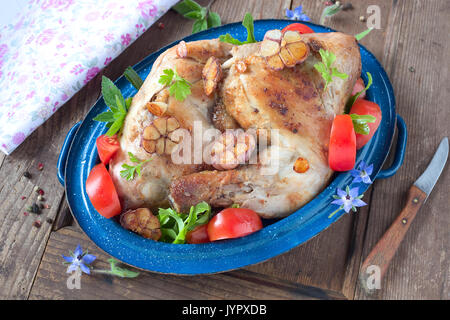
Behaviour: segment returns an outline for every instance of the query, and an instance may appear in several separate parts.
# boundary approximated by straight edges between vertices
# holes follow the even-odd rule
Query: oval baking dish
[[[268,221],[263,229],[246,237],[211,243],[194,245],[181,245],[158,242],[146,239],[123,228],[113,219],[106,219],[96,212],[88,199],[85,188],[85,181],[91,169],[98,161],[95,139],[106,131],[105,124],[92,120],[96,115],[108,109],[101,97],[90,110],[83,121],[74,125],[67,135],[58,160],[58,178],[65,187],[68,204],[74,217],[82,229],[97,246],[112,256],[123,262],[145,270],[163,273],[188,275],[222,272],[261,262],[287,251],[303,243],[328,227],[346,212],[341,211],[330,219],[328,217],[337,207],[330,204],[337,188],[344,189],[353,179],[349,172],[336,174],[330,184],[310,202],[288,217],[278,220]],[[396,114],[394,92],[385,71],[373,55],[360,44],[363,78],[367,83],[366,72],[370,72],[373,77],[373,84],[367,93],[367,99],[375,102],[381,107],[383,119],[378,130],[368,144],[358,151],[356,164],[362,160],[373,165],[372,179],[390,177],[397,171],[403,162],[407,133],[405,124],[402,118]],[[246,33],[241,23],[233,23],[189,36],[181,40],[188,41],[217,38],[222,34],[229,33],[234,37],[240,39]],[[257,20],[255,24],[255,37],[261,41],[266,31],[272,29],[280,29],[293,22],[288,20]],[[177,41],[150,55],[133,67],[144,80],[150,71],[153,63],[160,54],[170,47],[176,45]],[[394,137],[395,127],[398,127],[398,140],[393,163],[389,169],[381,170],[389,152]],[[136,91],[125,78],[121,77],[115,82],[125,97],[134,95]],[[330,32],[334,30],[306,22],[316,32]],[[359,185],[361,194],[367,190],[368,185]]]

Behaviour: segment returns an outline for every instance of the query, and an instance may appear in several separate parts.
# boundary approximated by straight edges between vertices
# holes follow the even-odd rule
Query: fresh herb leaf
[[[125,70],[124,75],[129,82],[138,90],[139,90],[143,83],[143,80],[131,66],[130,66]]]
[[[207,21],[204,17],[203,19],[197,20],[194,23],[192,28],[192,32],[193,34],[207,29]]]
[[[356,40],[359,41],[369,34],[373,29],[374,28],[370,28],[356,35],[355,36]]]
[[[160,222],[162,235],[162,241],[178,244],[185,243],[186,233],[201,225],[207,224],[211,217],[211,207],[206,202],[202,202],[190,208],[189,214],[178,213],[173,209],[170,208],[166,209],[160,208],[158,214],[158,218]]]
[[[107,260],[110,264],[110,269],[111,267],[110,274],[113,275],[118,276],[124,278],[134,278],[138,276],[139,274],[139,272],[134,271],[120,267],[117,266],[118,263],[120,263],[116,260],[112,258],[111,258]]]
[[[163,75],[160,76],[159,83],[165,86],[169,86],[169,91],[170,95],[174,96],[179,101],[184,101],[187,96],[191,94],[191,90],[190,87],[192,84],[177,74],[176,70],[170,69],[163,70]]]
[[[133,166],[126,164],[122,164],[122,168],[125,170],[121,170],[120,173],[121,177],[122,177],[129,181],[134,179],[135,175],[135,172],[140,178],[141,174],[141,171],[142,165],[146,163],[147,162],[152,160],[151,158],[146,160],[139,160],[135,155],[130,152],[128,152],[129,157],[132,162],[137,164]]]
[[[336,14],[340,11],[341,11],[342,7],[340,4],[332,4],[334,5],[326,6],[322,12],[320,20],[320,24],[322,24],[323,25],[325,21],[325,18],[330,17]]]
[[[368,82],[367,86],[361,91],[350,97],[348,101],[347,102],[344,113],[349,113],[351,109],[351,108],[360,95],[364,92],[368,90],[371,86],[373,82],[373,80],[372,76],[370,72],[367,72]]]
[[[207,27],[210,28],[217,27],[221,25],[221,20],[220,16],[216,12],[212,12],[210,11],[208,16],[207,19]]]
[[[332,67],[332,65],[336,59],[336,56],[330,51],[321,49],[320,48],[319,52],[323,62],[319,62],[314,65],[315,69],[321,74],[326,83],[324,89],[325,91],[328,86],[328,84],[332,82],[334,76],[343,79],[347,79],[348,75],[344,73],[339,72],[336,67]]]
[[[244,18],[242,24],[247,30],[247,40],[243,42],[240,41],[234,38],[229,34],[221,35],[219,36],[220,41],[238,45],[257,42],[254,35],[254,21],[252,16],[250,13],[246,13]]]
[[[194,1],[190,0],[183,0],[176,5],[172,8],[187,19],[195,20],[192,29],[192,33],[196,33],[200,31],[205,30],[212,27],[216,27],[221,25],[221,21],[220,17],[217,13],[210,11],[211,2],[207,7],[203,7]]]
[[[185,0],[180,2],[179,3],[172,7],[175,11],[182,15],[184,15],[192,11],[197,11],[201,10],[202,7],[197,3],[195,1],[189,0]]]
[[[370,115],[366,115],[350,114],[350,116],[352,119],[355,132],[363,135],[367,135],[370,133],[370,129],[368,125],[368,123],[373,123],[377,120],[374,116]]]
[[[104,76],[103,76],[101,85],[103,98],[106,104],[111,110],[102,113],[98,115],[94,118],[95,121],[106,122],[106,125],[109,129],[105,135],[112,136],[120,130],[122,126],[127,113],[128,106],[132,103],[129,97],[126,102],[120,91],[114,84],[111,80]]]
[[[240,205],[238,204],[232,204],[231,208],[240,208]]]

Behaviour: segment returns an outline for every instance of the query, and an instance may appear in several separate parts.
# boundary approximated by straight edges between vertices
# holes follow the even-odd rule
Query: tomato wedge
[[[373,115],[376,119],[374,123],[368,123],[369,128],[371,132],[367,135],[356,133],[356,146],[357,150],[361,149],[373,136],[378,128],[380,123],[382,119],[382,114],[381,109],[376,103],[366,100],[362,99],[358,99],[353,105],[350,111],[350,114],[354,113],[361,115]]]
[[[204,224],[204,225],[199,226],[192,230],[187,233],[186,238],[186,242],[190,244],[197,244],[210,242],[207,230],[208,224]]]
[[[314,33],[314,32],[311,28],[304,24],[298,23],[295,23],[291,24],[282,29],[283,34],[284,32],[289,30],[293,31],[297,31],[301,34],[303,34]]]
[[[208,224],[207,230],[209,238],[209,240],[214,241],[224,239],[243,237],[256,231],[262,229],[262,221],[258,214],[253,210],[242,208],[227,208],[215,215]]]
[[[356,157],[356,137],[351,117],[346,114],[342,115],[337,115],[333,122],[331,130],[329,148],[329,154],[328,156],[330,168],[335,171],[347,171],[354,168]]]
[[[93,206],[100,214],[106,218],[110,218],[121,213],[121,207],[118,195],[110,175],[103,163],[99,163],[92,169],[86,181],[86,191]]]
[[[99,156],[100,159],[102,163],[107,164],[108,164],[111,159],[119,149],[120,148],[120,144],[119,143],[116,135],[112,136],[102,135],[97,138],[96,143]]]

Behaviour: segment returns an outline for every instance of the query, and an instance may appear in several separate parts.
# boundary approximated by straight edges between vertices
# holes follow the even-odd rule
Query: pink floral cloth
[[[62,105],[137,38],[153,23],[173,6],[178,0],[103,0],[99,1],[87,0],[32,0],[13,24],[0,28],[0,150],[9,155],[30,134],[45,121]]]

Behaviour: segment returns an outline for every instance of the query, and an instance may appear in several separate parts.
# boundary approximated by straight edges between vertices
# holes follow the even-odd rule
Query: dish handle
[[[397,119],[396,124],[398,131],[398,135],[394,161],[390,167],[384,170],[381,170],[375,178],[380,179],[388,178],[394,175],[399,169],[402,165],[404,160],[406,146],[407,144],[407,128],[405,122],[401,116],[397,115]]]
[[[70,129],[63,143],[58,160],[57,165],[57,176],[60,183],[64,186],[65,186],[65,170],[68,153],[74,137],[81,123],[82,122],[78,122]]]

